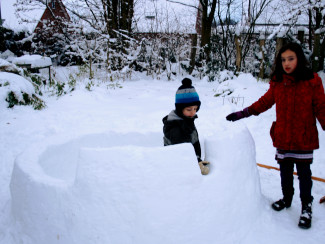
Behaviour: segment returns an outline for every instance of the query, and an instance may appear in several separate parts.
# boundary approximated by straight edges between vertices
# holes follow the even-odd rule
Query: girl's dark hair
[[[305,56],[302,48],[298,43],[290,42],[282,47],[279,51],[276,57],[271,75],[271,79],[275,79],[274,78],[278,81],[282,81],[283,77],[284,76],[282,75],[287,73],[283,70],[281,54],[288,50],[290,50],[294,52],[297,56],[297,66],[295,70],[292,75],[294,76],[296,81],[303,80],[308,80],[313,78],[314,77],[313,72],[309,67],[309,63],[306,58]]]

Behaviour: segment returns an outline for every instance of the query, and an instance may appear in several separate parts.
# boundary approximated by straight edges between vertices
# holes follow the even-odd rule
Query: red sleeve
[[[267,92],[257,101],[250,106],[248,108],[250,114],[257,115],[264,112],[270,108],[275,104],[274,91],[274,87],[275,85],[273,81],[271,81],[270,84],[270,86]]]
[[[321,78],[317,75],[315,73],[315,78],[313,84],[314,87],[313,92],[313,102],[314,112],[317,119],[320,123],[324,131],[325,129],[325,98],[324,89]]]

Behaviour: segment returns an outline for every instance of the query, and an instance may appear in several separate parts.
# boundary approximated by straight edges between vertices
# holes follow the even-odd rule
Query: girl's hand
[[[248,111],[248,108],[245,108],[244,110],[232,113],[227,116],[226,117],[227,120],[230,121],[236,121],[246,117],[249,117],[250,115]]]

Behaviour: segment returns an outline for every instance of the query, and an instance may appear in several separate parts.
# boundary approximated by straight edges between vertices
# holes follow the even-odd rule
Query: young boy
[[[194,121],[197,117],[196,113],[197,113],[200,107],[201,103],[198,94],[195,89],[192,85],[192,81],[188,78],[182,79],[182,85],[178,89],[176,93],[175,104],[176,109],[171,111],[168,115],[163,118],[164,128],[163,126],[164,138],[164,146],[176,144],[189,142],[193,145],[202,174],[205,175],[209,173],[209,167],[207,166],[209,162],[201,160],[201,150],[198,133],[194,123]]]

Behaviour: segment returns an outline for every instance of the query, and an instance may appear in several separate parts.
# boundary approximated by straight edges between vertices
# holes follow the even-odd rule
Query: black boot
[[[291,207],[292,197],[292,196],[288,198],[283,197],[285,198],[279,200],[275,202],[271,205],[274,210],[279,211],[284,210],[282,209]]]
[[[302,209],[301,214],[298,225],[301,228],[305,229],[309,229],[311,227],[312,215],[312,202],[307,202],[309,203],[302,203]]]

